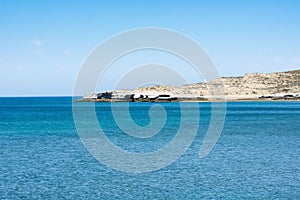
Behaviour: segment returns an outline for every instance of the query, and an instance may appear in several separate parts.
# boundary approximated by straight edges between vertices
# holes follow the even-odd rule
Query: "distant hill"
[[[139,88],[135,90],[120,90],[86,94],[81,101],[153,101],[150,99],[166,101],[198,101],[231,100],[300,100],[300,70],[294,70],[292,71],[280,72],[264,74],[262,73],[251,73],[236,77],[222,77],[212,81],[193,84],[184,85],[180,87],[170,86],[161,86],[159,85]]]
[[[222,77],[216,80],[204,83],[191,84],[185,85],[181,87],[165,86],[155,86],[140,88],[134,91],[136,93],[170,93],[179,96],[200,96],[204,97],[211,96],[212,91],[208,88],[213,88],[221,95],[222,91],[227,98],[257,98],[263,96],[269,96],[291,94],[295,95],[300,94],[300,70],[295,70],[291,71],[262,74],[264,73],[250,73],[243,76],[233,77]],[[216,85],[220,85],[220,89],[215,89]]]

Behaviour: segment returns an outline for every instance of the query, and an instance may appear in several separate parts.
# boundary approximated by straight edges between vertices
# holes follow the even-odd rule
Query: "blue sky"
[[[223,76],[235,76],[250,72],[268,72],[281,71],[300,68],[300,1],[295,0],[269,1],[219,1],[213,0],[175,1],[162,0],[142,1],[70,1],[30,1],[0,0],[0,70],[0,96],[19,96],[68,95],[72,94],[75,79],[81,64],[91,51],[100,43],[111,36],[130,29],[146,27],[159,27],[172,29],[188,35],[204,47],[217,66],[219,73]]]

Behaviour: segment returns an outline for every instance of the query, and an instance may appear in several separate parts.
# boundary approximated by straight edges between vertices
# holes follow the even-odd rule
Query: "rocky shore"
[[[77,101],[106,102],[124,101],[147,102],[185,101],[265,101],[288,100],[300,100],[300,70],[292,70],[294,71],[279,72],[266,74],[260,73],[250,73],[243,76],[235,77],[224,77],[208,82],[204,82],[193,84],[184,85],[180,87],[168,86],[154,86],[139,88],[135,90],[119,90],[95,93],[85,94],[82,99]]]

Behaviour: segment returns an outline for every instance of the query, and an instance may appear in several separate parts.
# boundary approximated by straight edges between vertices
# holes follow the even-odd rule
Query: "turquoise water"
[[[210,119],[210,103],[200,103],[200,127],[194,141],[186,153],[175,162],[167,167],[157,171],[141,174],[130,174],[114,170],[104,165],[98,161],[89,153],[81,142],[75,128],[72,115],[72,99],[68,97],[59,98],[0,98],[0,199],[97,199],[246,199],[300,199],[300,102],[250,102],[228,103],[226,121],[221,137],[212,152],[205,159],[198,159],[199,150]],[[129,137],[116,127],[110,111],[109,103],[96,104],[97,115],[109,139],[117,145],[129,151],[144,152],[150,152],[162,147],[169,142],[177,131],[180,121],[180,111],[177,103],[162,104],[171,117],[162,131],[154,137],[146,140],[136,139]],[[146,113],[151,103],[130,103],[131,117],[140,125],[147,125],[150,120]],[[87,105],[82,103],[83,107]]]

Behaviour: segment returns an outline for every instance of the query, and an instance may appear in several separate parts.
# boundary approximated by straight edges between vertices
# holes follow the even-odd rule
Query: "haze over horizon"
[[[119,1],[101,2],[92,0],[88,1],[41,2],[35,0],[29,1],[5,0],[0,2],[0,24],[1,28],[0,65],[1,70],[0,79],[0,96],[33,96],[72,95],[73,85],[80,66],[94,48],[108,38],[121,32],[136,28],[151,27],[160,27],[178,31],[192,38],[205,49],[214,62],[221,76],[240,76],[251,72],[269,73],[300,69],[300,12],[300,2],[296,0],[280,1],[212,1],[137,1],[125,2]],[[177,69],[180,63],[166,59]],[[161,55],[154,54],[148,58],[162,59]],[[125,59],[122,64],[129,65],[133,62]],[[112,86],[108,83],[102,87],[108,89]],[[191,76],[190,81],[198,81],[195,77]]]

